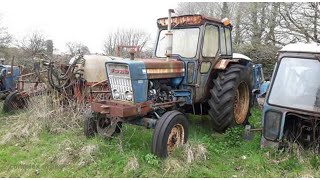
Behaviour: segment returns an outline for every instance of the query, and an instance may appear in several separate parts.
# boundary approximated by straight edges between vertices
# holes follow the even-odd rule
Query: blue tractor
[[[20,70],[21,69],[17,66],[5,65],[1,65],[0,63],[0,99],[3,100],[7,97],[9,93],[16,90],[16,82],[21,73]]]
[[[265,79],[264,76],[262,66],[262,64],[254,64],[253,67],[253,82],[254,80],[253,87],[253,92],[255,97],[254,98],[254,104],[258,104],[258,105],[262,106],[266,93],[268,89],[268,87],[270,83],[270,81]]]
[[[231,37],[232,26],[227,18],[221,20],[200,15],[189,15],[170,17],[174,10],[170,9],[168,17],[158,19],[157,23],[159,30],[153,58],[147,59],[137,59],[131,58],[106,62],[105,66],[108,79],[108,85],[111,90],[111,99],[91,103],[91,110],[86,116],[84,123],[84,133],[88,138],[98,134],[107,138],[120,131],[123,123],[127,123],[139,125],[154,129],[151,146],[152,153],[160,157],[166,157],[177,147],[187,142],[188,136],[188,121],[185,113],[190,110],[195,114],[208,115],[212,129],[218,132],[223,132],[228,128],[238,125],[244,125],[248,123],[252,99],[252,60],[243,56],[234,56]]]

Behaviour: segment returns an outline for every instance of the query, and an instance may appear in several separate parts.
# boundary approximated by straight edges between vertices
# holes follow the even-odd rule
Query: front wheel
[[[173,110],[175,111],[169,111],[164,114],[158,121],[154,130],[152,140],[152,153],[160,157],[166,157],[177,147],[178,147],[187,142],[188,136],[188,125],[189,127],[188,121],[185,115],[178,111]]]

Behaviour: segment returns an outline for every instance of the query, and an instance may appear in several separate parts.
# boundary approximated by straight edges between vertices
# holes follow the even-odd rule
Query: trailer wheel
[[[164,114],[158,121],[154,130],[152,140],[152,153],[160,157],[166,157],[177,147],[187,142],[188,136],[188,121],[185,115],[178,111],[173,110],[175,111],[169,111]]]
[[[28,98],[24,98],[20,96],[20,95],[16,90],[15,92],[11,92],[5,99],[3,106],[3,111],[6,112],[11,112],[20,109],[26,108],[28,104]]]
[[[96,119],[95,126],[96,124],[96,129],[98,134],[104,137],[109,138],[113,136],[117,133],[120,133],[121,131],[122,126],[122,122],[117,122],[117,123],[112,125],[111,122],[111,120],[100,114],[99,114]]]
[[[219,72],[217,78],[213,80],[213,87],[210,91],[211,97],[208,102],[210,109],[208,113],[211,120],[212,126],[215,131],[220,132],[224,132],[228,128],[240,124],[246,125],[248,123],[248,119],[250,115],[251,101],[252,96],[251,94],[252,88],[252,84],[251,80],[252,74],[249,69],[245,66],[238,64],[233,64],[225,70],[227,71]]]
[[[96,124],[96,120],[97,116],[94,112],[90,110],[90,111],[87,112],[84,116],[84,133],[87,138],[93,137],[97,132]]]

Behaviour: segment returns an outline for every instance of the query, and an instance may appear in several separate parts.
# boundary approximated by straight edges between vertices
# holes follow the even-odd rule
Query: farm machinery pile
[[[84,125],[84,132],[87,137],[93,136],[97,133],[107,138],[120,131],[122,122],[139,125],[154,129],[152,140],[152,153],[161,157],[165,157],[177,147],[187,142],[189,124],[185,112],[191,110],[194,114],[209,115],[213,130],[220,132],[238,124],[247,124],[253,97],[252,91],[253,85],[252,68],[253,64],[251,60],[243,56],[233,57],[231,32],[232,27],[228,19],[220,20],[199,15],[189,15],[170,17],[174,10],[169,10],[169,18],[161,18],[157,20],[159,31],[153,59],[126,59],[109,61],[105,63],[105,70],[108,80],[108,85],[111,91],[111,96],[109,100],[91,102],[91,112],[87,114]]]
[[[58,102],[59,105],[64,105],[72,103],[75,105],[81,104],[86,105],[96,98],[101,99],[108,99],[110,92],[106,83],[106,75],[104,67],[105,62],[120,58],[98,55],[82,55],[80,54],[73,57],[68,64],[60,63],[54,61],[44,54],[39,54],[34,57],[34,71],[35,72],[21,75],[21,69],[13,65],[14,73],[13,79],[10,75],[0,76],[7,81],[0,81],[5,82],[11,86],[0,86],[6,88],[3,92],[4,92],[6,96],[3,109],[6,112],[24,108],[28,106],[29,98],[32,97],[43,94],[52,94],[53,100]],[[1,66],[3,74],[10,72],[5,69],[11,70],[11,66]]]
[[[46,90],[46,85],[42,82],[40,77],[47,71],[45,70],[40,71],[39,66],[34,66],[34,72],[30,73],[22,74],[23,70],[22,66],[18,66],[14,65],[14,59],[13,57],[11,65],[0,65],[0,69],[1,73],[0,78],[0,90],[1,88],[0,95],[2,100],[4,100],[3,109],[4,112],[9,112],[17,109],[21,109],[27,107],[29,98],[44,93]]]
[[[53,62],[46,63],[46,66],[48,66],[48,82],[52,88],[57,91],[61,98],[63,102],[70,100],[76,102],[77,104],[82,103],[86,104],[92,101],[96,98],[103,99],[108,99],[110,91],[107,85],[107,79],[104,67],[104,63],[118,58],[113,57],[98,55],[75,55],[70,61],[68,65],[63,64],[61,65],[57,65]]]

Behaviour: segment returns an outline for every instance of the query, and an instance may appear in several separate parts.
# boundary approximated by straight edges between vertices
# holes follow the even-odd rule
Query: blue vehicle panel
[[[5,82],[4,87],[1,88],[2,91],[9,91],[11,89],[11,85],[14,89],[16,86],[16,81],[18,80],[18,76],[20,76],[20,71],[19,67],[15,66],[13,68],[13,72],[11,72],[11,66],[9,65],[0,65],[0,76],[4,75],[5,73]],[[1,76],[0,80],[2,78]]]

